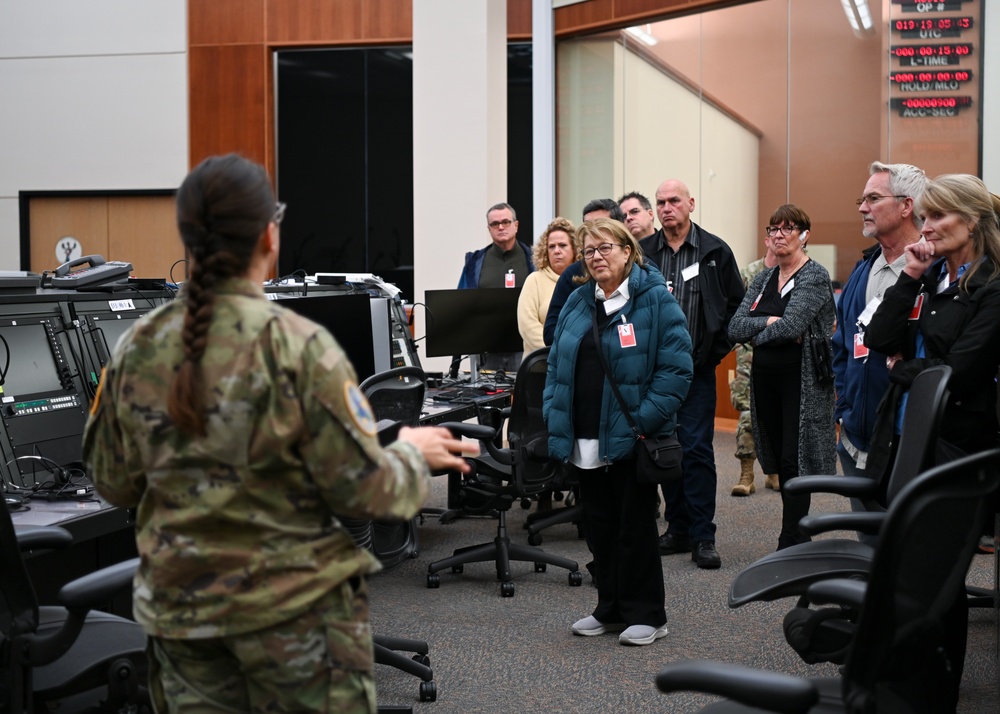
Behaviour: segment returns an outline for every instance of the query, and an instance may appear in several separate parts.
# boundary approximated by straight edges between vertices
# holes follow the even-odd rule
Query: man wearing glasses
[[[654,213],[649,199],[639,192],[633,191],[623,195],[618,199],[618,203],[625,217],[625,224],[631,234],[639,241],[655,234],[654,221]]]
[[[845,475],[864,476],[867,470],[877,473],[878,465],[868,463],[868,449],[877,407],[889,384],[885,355],[871,354],[864,344],[864,331],[885,290],[894,284],[905,266],[904,248],[921,239],[921,225],[914,208],[915,201],[922,192],[927,180],[923,170],[908,164],[887,164],[876,161],[869,166],[870,175],[861,198],[856,201],[862,220],[862,235],[877,242],[864,251],[843,289],[836,310],[837,329],[832,339],[836,400],[835,418],[841,425],[837,451]],[[853,510],[863,510],[860,502],[852,499]]]
[[[671,291],[687,317],[693,351],[694,373],[689,392],[678,414],[677,438],[683,446],[682,478],[662,485],[668,529],[660,538],[659,547],[662,555],[688,552],[699,568],[714,569],[721,567],[721,559],[715,547],[715,517],[717,474],[713,446],[716,399],[715,368],[734,345],[728,338],[729,322],[743,299],[745,289],[731,250],[724,241],[690,221],[695,201],[685,183],[673,179],[662,182],[655,194],[656,212],[662,229],[639,242],[643,253],[659,267]]]
[[[458,285],[458,289],[473,288],[520,288],[534,268],[531,257],[531,247],[517,240],[518,223],[514,209],[508,203],[500,203],[491,207],[487,213],[487,226],[492,240],[491,244],[477,251],[468,252],[465,257],[465,265]]]

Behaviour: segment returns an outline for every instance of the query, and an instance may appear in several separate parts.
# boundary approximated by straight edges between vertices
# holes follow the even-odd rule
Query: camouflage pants
[[[755,444],[752,429],[751,412],[748,410],[740,412],[736,432],[736,449],[735,454],[736,458],[741,459],[745,458],[756,459]]]
[[[212,639],[177,639],[151,638],[150,683],[156,714],[300,712],[333,712],[349,714],[374,714],[377,710],[373,674],[372,640],[368,621],[367,585],[360,579],[353,579],[336,588],[298,619],[252,633]]]
[[[749,372],[750,366],[748,358],[738,359],[735,377],[729,382],[731,401],[734,407],[739,413],[739,417],[736,432],[736,448],[735,455],[737,459],[749,458],[756,459],[756,454],[752,426],[750,407],[750,379]]]

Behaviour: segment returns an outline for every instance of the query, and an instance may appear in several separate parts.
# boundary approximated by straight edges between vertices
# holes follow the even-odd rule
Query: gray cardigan
[[[776,268],[764,270],[754,278],[729,326],[729,337],[736,342],[747,342],[758,345],[774,342],[787,342],[802,339],[803,345],[800,373],[801,384],[798,462],[799,474],[836,474],[836,439],[834,421],[834,390],[832,385],[820,386],[816,380],[811,351],[806,344],[811,329],[814,335],[832,335],[835,311],[829,275],[826,269],[814,260],[809,260],[799,271],[783,317],[768,327],[766,317],[749,316],[750,308]],[[771,452],[765,428],[756,417],[756,406],[751,399],[754,438],[758,459],[765,473],[778,473],[778,455]]]

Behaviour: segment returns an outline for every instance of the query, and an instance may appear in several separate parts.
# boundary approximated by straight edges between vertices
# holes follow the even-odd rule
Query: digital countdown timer
[[[911,19],[899,19],[892,21],[892,29],[900,33],[902,38],[911,39],[930,39],[960,37],[965,30],[973,29],[974,20],[970,17],[960,17],[958,18],[933,18]]]
[[[890,54],[898,59],[901,65],[914,66],[943,66],[959,64],[963,58],[970,56],[973,51],[973,45],[969,43],[955,43],[949,44],[894,46],[890,47]]]
[[[956,97],[917,97],[891,98],[891,107],[899,110],[900,117],[952,117],[957,116],[960,110],[972,106],[972,96],[958,96]]]
[[[890,73],[890,80],[901,92],[949,91],[955,91],[960,89],[962,84],[972,80],[972,72],[968,70],[940,70],[938,71],[901,71]]]

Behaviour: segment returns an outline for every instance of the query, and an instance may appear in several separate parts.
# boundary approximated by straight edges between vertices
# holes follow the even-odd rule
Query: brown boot
[[[740,457],[741,469],[741,473],[739,483],[732,488],[732,496],[748,496],[755,492],[754,479],[754,469],[753,467],[754,459],[749,457]]]
[[[765,476],[765,488],[771,489],[775,491],[780,491],[779,479],[777,474],[769,474]]]

